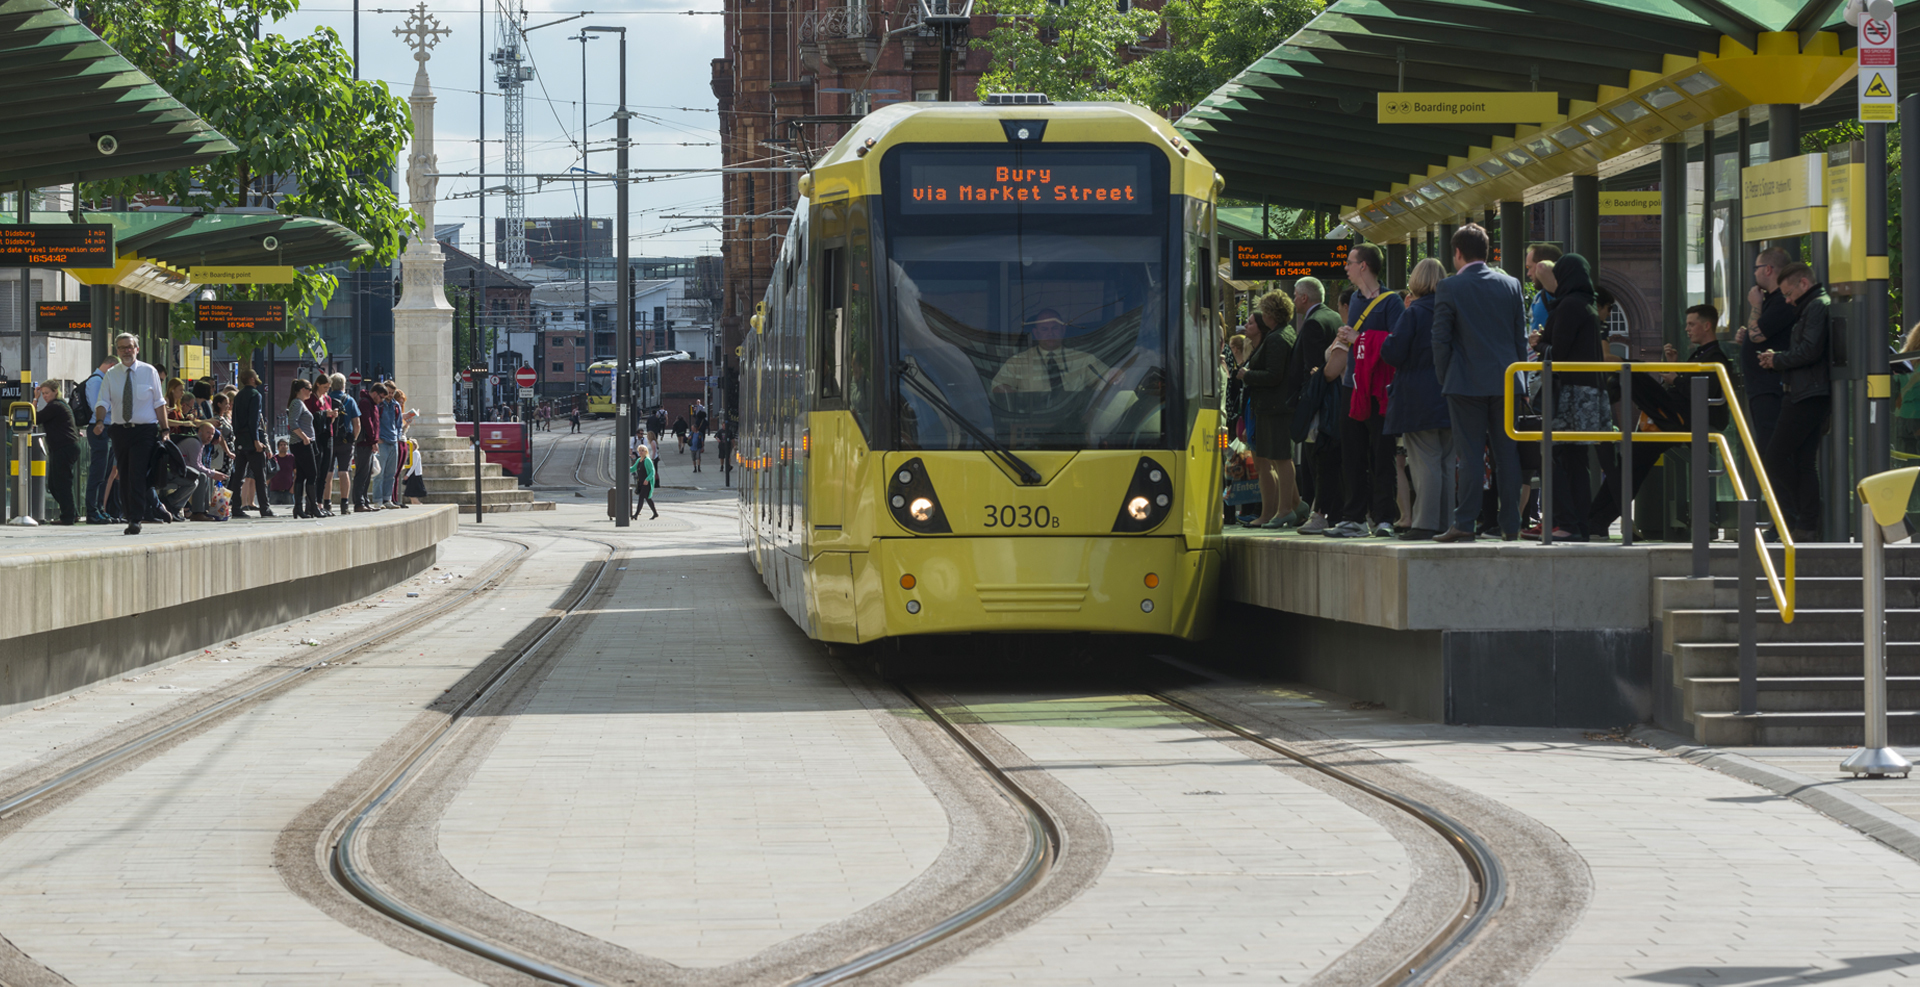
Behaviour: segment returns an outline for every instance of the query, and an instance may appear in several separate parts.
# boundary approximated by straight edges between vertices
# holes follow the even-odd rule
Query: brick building
[[[938,98],[940,46],[930,29],[897,31],[921,22],[918,0],[802,0],[778,8],[759,0],[725,0],[725,56],[712,61],[712,89],[718,100],[724,166],[731,168],[803,166],[843,136],[848,124],[872,109],[894,102]],[[731,365],[756,301],[764,294],[768,269],[778,250],[796,194],[796,172],[743,172],[723,175],[724,283],[718,322],[723,336],[722,352]],[[989,62],[986,52],[973,50],[953,54],[953,100],[975,100],[977,82]],[[971,36],[983,37],[994,22],[990,16],[973,17]]]

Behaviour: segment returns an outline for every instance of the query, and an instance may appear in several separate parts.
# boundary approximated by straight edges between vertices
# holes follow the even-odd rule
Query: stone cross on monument
[[[410,41],[418,67],[409,100],[414,126],[406,178],[411,207],[421,222],[401,258],[403,292],[394,309],[395,378],[408,398],[408,406],[419,414],[410,429],[414,438],[452,434],[454,423],[453,310],[444,292],[444,256],[433,233],[438,163],[434,148],[434,103],[427,72],[430,50],[450,31],[429,14],[424,1],[411,10],[403,27],[394,29],[394,34]]]

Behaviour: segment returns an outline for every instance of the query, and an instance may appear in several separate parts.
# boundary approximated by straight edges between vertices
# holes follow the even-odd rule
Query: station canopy
[[[117,262],[115,268],[71,268],[66,273],[85,284],[130,289],[170,303],[184,298],[200,285],[192,278],[195,267],[247,268],[302,267],[349,261],[372,252],[374,247],[347,227],[325,219],[284,215],[268,211],[220,212],[163,208],[123,212],[81,212],[77,222],[114,225]],[[71,213],[42,212],[33,214],[34,223],[75,223]]]
[[[0,121],[0,189],[47,186],[177,170],[238,150],[232,143],[161,88],[92,31],[49,0],[0,0]]]
[[[1841,16],[1844,0],[1337,0],[1307,25],[1190,110],[1175,124],[1223,174],[1228,196],[1336,212],[1350,228],[1378,242],[1394,242],[1431,226],[1457,222],[1501,201],[1518,201],[1570,175],[1616,174],[1657,159],[1657,144],[1751,105],[1791,103],[1824,111],[1853,101],[1854,30]],[[1382,92],[1535,92],[1557,93],[1557,114],[1537,124],[1377,123]],[[1898,4],[1920,12],[1920,0]]]

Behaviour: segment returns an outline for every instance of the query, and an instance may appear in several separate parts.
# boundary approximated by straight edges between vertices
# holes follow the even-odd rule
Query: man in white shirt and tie
[[[96,400],[96,422],[107,422],[111,406],[111,438],[119,475],[120,500],[128,523],[124,534],[139,535],[152,499],[147,482],[149,459],[158,439],[158,430],[165,420],[166,406],[164,382],[154,366],[137,360],[139,341],[131,334],[122,333],[115,338],[114,346],[119,362],[107,370]],[[95,435],[102,426],[95,425]]]

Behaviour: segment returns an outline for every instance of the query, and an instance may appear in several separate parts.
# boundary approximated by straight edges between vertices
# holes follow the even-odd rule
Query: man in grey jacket
[[[1499,497],[1499,522],[1504,540],[1516,540],[1520,528],[1519,503],[1520,471],[1516,446],[1504,429],[1503,382],[1508,364],[1525,360],[1526,314],[1524,296],[1518,281],[1486,264],[1490,240],[1483,227],[1470,223],[1456,230],[1451,243],[1456,274],[1439,282],[1432,331],[1435,369],[1447,402],[1459,464],[1453,526],[1433,539],[1440,543],[1474,542],[1474,522],[1482,507],[1482,463],[1490,445]]]

